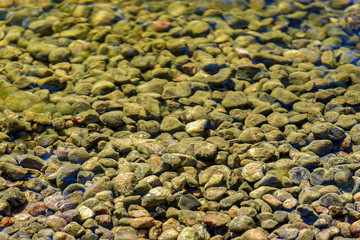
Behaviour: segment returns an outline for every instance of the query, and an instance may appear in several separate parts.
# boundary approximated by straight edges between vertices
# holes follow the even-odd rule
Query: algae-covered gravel
[[[360,238],[360,66],[360,6],[355,0],[299,1],[231,0],[191,1],[53,0],[1,0],[0,8],[0,239],[62,240],[131,239],[188,240],[256,240],[275,239],[298,240],[353,239]]]

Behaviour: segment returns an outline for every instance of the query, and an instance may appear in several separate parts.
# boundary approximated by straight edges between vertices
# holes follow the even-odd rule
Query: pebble
[[[282,128],[289,123],[289,119],[281,113],[275,112],[268,115],[267,120],[269,124],[273,126],[278,128]]]
[[[112,224],[111,216],[106,214],[101,214],[103,215],[97,215],[95,218],[95,220],[100,226],[107,227],[111,226]]]
[[[245,165],[242,171],[242,176],[246,181],[251,182],[255,182],[263,178],[264,176],[265,167],[263,163],[259,162],[252,162],[246,165]]]
[[[225,226],[229,221],[230,223],[230,218],[228,215],[222,214],[214,214],[216,213],[212,214],[211,212],[209,212],[204,216],[202,218],[202,222],[209,226],[216,227],[221,227]]]
[[[14,220],[10,217],[4,217],[0,222],[0,228],[5,228],[10,226],[14,224]]]
[[[26,198],[24,193],[20,191],[20,189],[16,187],[12,187],[5,190],[2,195],[2,199],[9,203],[12,209],[14,209],[20,207],[27,202]]]
[[[283,202],[283,204],[284,208],[288,209],[292,209],[295,208],[298,203],[298,201],[294,198],[290,198],[286,200]]]
[[[10,205],[6,200],[0,199],[0,213],[3,215],[9,216],[11,212]]]
[[[181,131],[185,129],[185,125],[178,119],[174,117],[168,116],[169,117],[165,117],[162,121],[160,127],[161,130],[167,132],[176,132]]]
[[[281,88],[276,88],[271,92],[270,96],[271,96],[277,100],[281,103],[285,105],[291,105],[295,103],[295,102],[299,100],[299,98],[293,93],[285,89]]]
[[[297,228],[287,228],[285,229],[279,233],[279,237],[285,239],[296,239],[297,235],[298,237],[299,231]]]
[[[46,222],[49,226],[51,228],[55,231],[63,230],[67,223],[64,219],[58,216],[54,215],[50,216],[49,215],[46,219]]]
[[[187,226],[191,226],[201,221],[201,217],[195,212],[188,210],[180,210],[179,215],[179,221]]]
[[[186,133],[187,133],[191,136],[196,137],[204,135],[205,133],[207,122],[207,120],[206,119],[202,119],[200,120],[194,121],[187,124],[186,123],[185,129]]]
[[[200,208],[201,204],[198,200],[198,199],[194,197],[194,196],[190,194],[185,194],[187,195],[182,195],[179,200],[178,205],[180,209],[191,210],[196,210],[199,206]]]
[[[25,168],[30,168],[39,170],[45,165],[45,161],[40,158],[36,156],[34,156],[27,154],[23,154],[25,155],[19,155],[17,158],[19,165]]]
[[[255,227],[255,223],[253,219],[247,216],[239,216],[237,217],[236,217],[232,220],[231,221],[229,226],[230,230],[235,232],[237,233],[245,231]]]
[[[141,218],[137,218],[131,219],[130,224],[133,228],[137,229],[144,228],[149,228],[153,226],[154,224],[154,219],[151,217],[139,217]]]
[[[187,227],[183,229],[182,230],[179,234],[177,238],[179,240],[183,240],[190,239],[199,240],[200,238],[199,234],[198,233],[195,229],[190,227]]]
[[[200,21],[196,20],[188,23],[187,28],[190,32],[193,35],[191,36],[197,37],[201,36],[205,34],[209,31],[210,27],[210,26],[207,22],[203,21]]]
[[[95,214],[91,209],[83,205],[80,205],[75,209],[79,211],[80,221],[84,222],[86,220],[92,218]]]
[[[224,195],[225,194],[227,190],[226,187],[212,187],[205,190],[204,196],[206,199],[214,201],[221,200]]]
[[[170,229],[163,231],[159,237],[159,240],[173,240],[177,239],[177,238],[179,234],[179,232],[173,229]]]
[[[123,113],[122,111],[110,111],[112,112],[107,112],[99,116],[100,121],[111,128],[115,128],[115,129],[122,126],[124,124],[123,119],[124,114]]]
[[[238,91],[236,92],[229,91],[225,96],[222,101],[221,103],[223,107],[228,108],[238,108],[246,105],[248,102],[247,98],[244,93]]]
[[[300,182],[308,180],[310,177],[310,171],[307,169],[303,167],[295,167],[291,169],[290,170],[288,174],[289,174],[289,178],[296,184],[300,184]]]
[[[72,183],[76,182],[77,175],[79,172],[80,167],[77,165],[69,163],[68,163],[61,167],[60,167],[58,171],[57,172],[56,183],[58,187],[63,188]]]
[[[119,174],[112,180],[113,184],[114,187],[119,194],[129,195],[133,192],[135,184],[136,184],[136,176],[133,174],[135,173],[127,172],[125,173],[121,173]]]
[[[45,215],[47,209],[46,205],[42,202],[37,202],[35,203],[30,205],[30,208],[28,204],[27,209],[28,213],[32,215],[32,216]]]
[[[19,180],[23,178],[26,175],[27,171],[27,170],[20,166],[17,166],[13,164],[4,162],[0,162],[0,169],[10,178],[14,180]]]
[[[252,128],[248,128],[241,132],[241,133],[239,136],[239,140],[244,143],[255,143],[259,142],[264,139],[265,136],[263,132],[260,128],[256,127],[250,127]]]
[[[172,25],[170,21],[166,19],[159,19],[153,22],[154,30],[157,32],[164,32],[168,31],[171,27],[171,25]]]
[[[246,231],[241,235],[241,239],[256,240],[264,240],[268,239],[265,233],[261,230],[257,228],[253,228]]]
[[[53,239],[56,240],[74,240],[77,239],[73,236],[69,234],[62,232],[57,232],[53,235]]]
[[[338,194],[334,193],[327,193],[319,199],[319,203],[323,206],[325,207],[329,207],[333,205],[338,206],[343,206],[343,201],[341,197]]]

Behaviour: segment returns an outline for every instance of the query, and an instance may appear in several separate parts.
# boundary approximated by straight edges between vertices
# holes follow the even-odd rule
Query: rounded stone
[[[105,95],[115,90],[115,86],[114,83],[108,81],[102,80],[97,82],[92,86],[91,93],[96,96],[99,95]]]
[[[255,227],[256,225],[254,221],[251,217],[245,216],[237,216],[239,217],[235,217],[230,223],[229,227],[231,231],[238,233],[248,230]]]
[[[55,240],[75,240],[75,237],[67,233],[63,232],[57,232],[53,235],[52,239]]]
[[[193,35],[191,36],[197,37],[205,34],[208,33],[209,29],[210,29],[210,25],[206,22],[204,21],[197,20],[189,22],[187,28],[190,32]]]
[[[180,233],[177,238],[177,240],[186,240],[190,239],[195,240],[200,240],[200,236],[196,229],[195,229],[191,227],[187,227],[183,229]]]
[[[244,143],[255,143],[260,141],[264,139],[265,136],[263,132],[260,128],[256,127],[250,127],[241,132],[241,133],[239,136],[239,140]]]
[[[202,159],[210,161],[211,160],[214,158],[217,152],[217,146],[214,144],[208,142],[202,141],[198,141],[195,145],[194,147],[195,153],[199,159]]]
[[[265,166],[263,163],[259,162],[251,162],[244,166],[244,167],[242,171],[242,176],[246,181],[250,182],[254,182],[258,181],[264,177]]]
[[[45,161],[39,157],[28,154],[18,155],[17,159],[19,163],[19,165],[25,168],[30,168],[39,170],[45,165]]]
[[[186,123],[185,130],[189,135],[190,135],[194,137],[201,136],[205,134],[206,127],[207,123],[207,120],[206,119],[202,119],[200,120],[194,121],[187,124]]]
[[[261,230],[257,228],[253,228],[246,231],[241,235],[241,239],[252,240],[267,240],[268,238],[265,233]]]
[[[343,206],[343,199],[338,194],[334,193],[327,193],[319,199],[319,201],[320,205],[321,205],[328,208],[329,207],[334,205],[337,206]]]
[[[196,210],[199,206],[200,208],[201,204],[197,198],[190,194],[185,194],[187,195],[182,195],[179,200],[178,205],[180,209],[191,210]]]
[[[289,120],[285,115],[278,112],[273,112],[275,113],[271,113],[267,118],[268,123],[273,126],[275,127],[282,128],[289,123]]]
[[[235,108],[239,108],[245,106],[248,102],[246,95],[242,92],[237,91],[235,92],[229,91],[225,96],[221,103],[223,107],[231,109]]]
[[[70,152],[68,154],[68,159],[71,163],[80,164],[81,164],[89,159],[90,159],[91,155],[87,152],[85,148],[77,148],[70,150]]]
[[[13,187],[9,188],[4,191],[3,192],[2,199],[9,203],[11,207],[11,208],[15,208],[19,207],[27,202],[26,198],[24,193],[20,191],[20,189],[16,187]]]
[[[64,62],[68,61],[68,60],[70,56],[70,52],[67,48],[61,47],[60,48],[56,48],[50,52],[49,56],[48,57],[50,62],[55,63]]]
[[[102,123],[111,128],[116,128],[120,127],[124,124],[124,120],[123,119],[124,115],[122,111],[120,111],[116,110],[118,111],[113,111],[107,112],[101,115],[100,116],[99,118]]]
[[[295,167],[291,169],[290,169],[288,173],[290,179],[296,184],[300,184],[302,181],[309,180],[310,176],[310,171],[307,169],[303,167]]]
[[[185,125],[176,118],[171,116],[166,116],[162,121],[160,127],[161,130],[167,132],[176,132],[181,131],[185,129]]]
[[[266,117],[264,115],[260,114],[251,114],[246,118],[244,123],[246,127],[255,127],[260,126],[267,121]]]

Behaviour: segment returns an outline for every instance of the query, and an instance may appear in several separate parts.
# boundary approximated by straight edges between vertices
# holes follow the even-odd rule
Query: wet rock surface
[[[282,239],[356,239],[360,237],[359,193],[360,189],[360,84],[359,5],[350,0],[304,1],[100,1],[2,0],[0,4],[0,198],[0,239],[62,240],[133,239],[195,239],[202,240],[239,239],[243,240]]]

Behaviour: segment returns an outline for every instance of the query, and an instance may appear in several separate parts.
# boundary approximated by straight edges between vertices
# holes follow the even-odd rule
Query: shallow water
[[[360,50],[359,40],[360,20],[359,3],[354,0],[310,1],[220,0],[202,1],[96,1],[0,0],[0,190],[0,239],[264,239],[338,239],[359,237],[359,202],[360,136]]]

